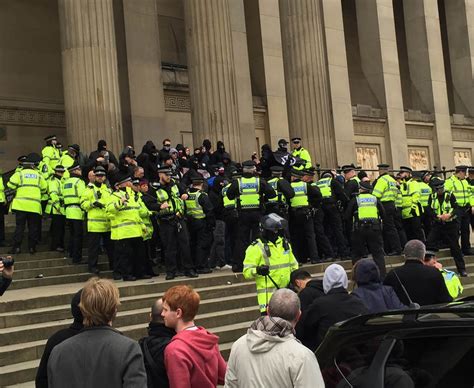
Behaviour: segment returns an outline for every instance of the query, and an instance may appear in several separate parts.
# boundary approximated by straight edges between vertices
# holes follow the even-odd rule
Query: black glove
[[[263,266],[258,266],[256,269],[257,274],[262,275],[260,276],[265,276],[269,275],[269,266],[265,265],[261,265]]]
[[[98,201],[95,201],[93,204],[94,207],[102,209],[105,207],[103,204]]]

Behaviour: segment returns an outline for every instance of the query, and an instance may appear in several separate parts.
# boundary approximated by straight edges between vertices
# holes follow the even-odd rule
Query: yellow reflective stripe
[[[255,268],[258,266],[249,264],[244,264],[244,268]]]
[[[108,222],[108,220],[104,219],[94,219],[88,218],[88,221],[91,222]]]
[[[15,197],[14,199],[20,200],[18,199],[32,201],[36,202],[41,203],[41,200],[31,198],[23,197]]]
[[[272,287],[274,288],[269,288],[257,289],[257,294],[268,293],[272,293],[276,291],[276,288]]]
[[[264,244],[263,244],[259,241],[258,240],[257,244],[261,250],[263,256],[265,261],[265,264],[270,267],[270,262],[268,257],[266,253]]]
[[[291,267],[291,263],[286,263],[284,264],[274,265],[270,265],[269,268],[270,271],[273,270],[281,269]]]
[[[124,226],[138,225],[141,223],[137,222],[135,222],[129,221],[131,222],[127,222],[121,223],[117,225],[112,226],[110,227],[114,229],[117,228]]]

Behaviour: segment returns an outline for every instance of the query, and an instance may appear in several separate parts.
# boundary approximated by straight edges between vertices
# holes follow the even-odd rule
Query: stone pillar
[[[215,148],[217,140],[222,140],[233,159],[241,159],[250,157],[248,150],[241,150],[240,142],[238,108],[236,88],[235,69],[233,56],[232,35],[229,8],[229,0],[185,0],[184,5],[186,32],[186,38],[193,133],[194,145],[202,144],[203,139],[209,138]]]
[[[280,0],[280,14],[285,77],[287,98],[290,137],[298,136],[302,138],[303,146],[309,149],[312,157],[313,164],[319,163],[326,167],[337,166],[334,130],[332,116],[330,94],[329,77],[324,36],[323,10],[321,0]]]
[[[98,140],[104,138],[107,142],[109,148],[115,152],[120,152],[123,147],[123,134],[120,103],[113,8],[113,0],[102,0],[98,2],[90,0],[58,0],[61,38],[65,108],[68,137],[70,141],[78,143],[83,151],[91,151],[96,149]]]

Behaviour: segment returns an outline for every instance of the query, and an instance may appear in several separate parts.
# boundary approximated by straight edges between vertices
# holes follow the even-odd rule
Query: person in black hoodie
[[[226,153],[224,144],[222,141],[218,141],[217,144],[217,149],[211,154],[209,164],[214,165],[218,164],[223,162],[223,158],[225,153]]]
[[[49,358],[55,346],[72,337],[79,333],[83,328],[83,316],[79,306],[82,290],[81,288],[73,297],[71,303],[71,312],[74,319],[73,323],[67,328],[58,331],[49,338],[47,342],[38,368],[35,381],[36,385],[36,388],[48,388],[48,383],[47,366]]]
[[[138,165],[144,168],[145,178],[149,180],[157,180],[157,172],[159,161],[159,152],[153,142],[150,140],[145,143],[142,149],[142,152],[138,155],[137,160]]]
[[[99,140],[96,150],[90,153],[88,163],[87,162],[88,171],[96,166],[101,165],[107,169],[108,164],[111,163],[118,167],[118,161],[113,152],[107,149],[107,144],[105,140]]]
[[[313,302],[316,299],[325,295],[323,287],[323,283],[322,279],[313,279],[308,271],[300,268],[292,272],[290,276],[290,288],[295,291],[298,295],[300,300],[302,314],[306,311]]]
[[[144,357],[145,368],[147,373],[147,388],[165,388],[169,387],[169,383],[164,363],[164,352],[166,347],[176,333],[174,329],[169,328],[165,326],[163,319],[161,315],[163,308],[163,302],[161,297],[154,304],[151,309],[150,318],[150,322],[148,328],[148,336],[140,339],[139,344],[142,350]]]

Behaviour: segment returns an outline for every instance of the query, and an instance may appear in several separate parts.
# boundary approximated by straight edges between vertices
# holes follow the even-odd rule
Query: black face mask
[[[95,181],[94,183],[96,187],[101,187],[102,186],[102,182],[99,182]]]
[[[262,238],[275,244],[279,236],[278,232],[275,232],[264,229],[262,232]]]

